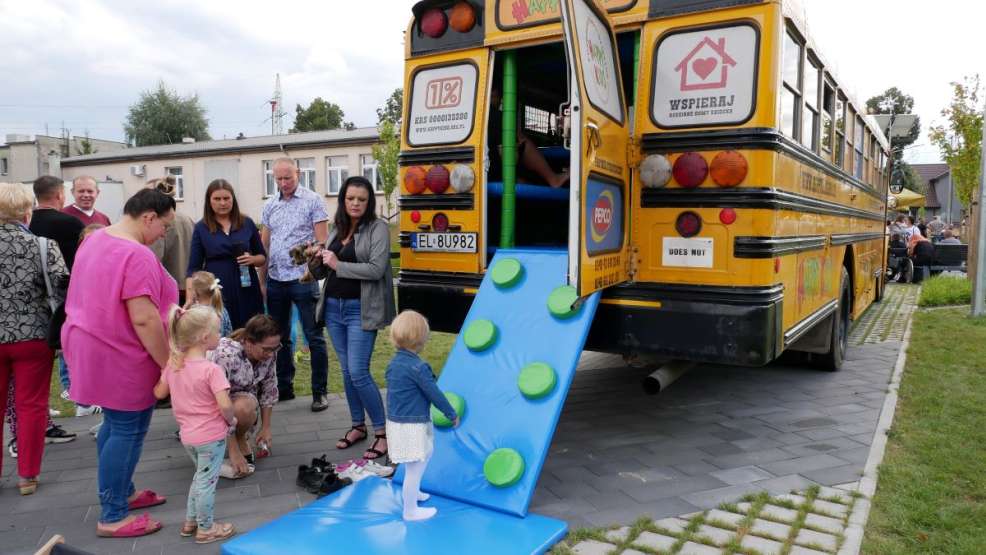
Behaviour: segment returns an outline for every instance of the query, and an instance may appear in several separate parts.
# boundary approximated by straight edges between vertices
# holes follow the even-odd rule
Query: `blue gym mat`
[[[515,193],[517,198],[561,201],[565,201],[569,200],[570,192],[569,188],[553,188],[547,185],[537,185],[521,183],[515,184]],[[487,182],[487,193],[492,196],[502,196],[503,192],[503,182]]]
[[[401,518],[402,510],[400,486],[384,479],[370,477],[281,517],[246,534],[236,536],[222,545],[221,554],[228,555],[286,554],[296,555],[411,554],[430,555],[544,553],[565,535],[568,526],[565,522],[533,514],[520,518],[435,496],[421,505],[437,507],[437,516],[425,521],[405,523]]]

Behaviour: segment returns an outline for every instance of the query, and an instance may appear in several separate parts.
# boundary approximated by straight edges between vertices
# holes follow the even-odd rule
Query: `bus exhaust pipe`
[[[696,366],[696,362],[674,360],[666,363],[642,380],[642,386],[645,392],[650,395],[654,395],[659,393],[667,388],[683,375]]]

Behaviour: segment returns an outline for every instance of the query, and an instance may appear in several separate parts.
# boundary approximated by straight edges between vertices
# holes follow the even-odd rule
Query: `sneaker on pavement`
[[[17,448],[16,439],[13,438],[8,441],[8,452],[12,458],[17,458],[18,456]]]
[[[366,471],[361,467],[354,464],[338,474],[339,478],[347,478],[355,482],[356,482],[374,475],[370,472]]]
[[[102,408],[97,405],[88,405],[90,406],[76,405],[76,417],[84,417],[89,416],[95,414],[102,414]]]
[[[54,409],[50,408],[48,409],[49,417],[53,418],[61,416],[61,411]]]
[[[68,401],[70,400],[69,395],[69,391],[67,390],[63,390],[60,395],[60,397],[64,400]]]
[[[45,431],[45,443],[51,444],[56,443],[64,443],[72,441],[76,438],[77,434],[66,431],[59,426],[54,424]]]
[[[326,410],[329,406],[327,395],[323,393],[319,394],[313,394],[313,400],[311,406],[311,412],[320,412]]]
[[[345,477],[338,476],[334,473],[329,473],[317,488],[317,497],[321,498],[337,491],[348,485],[353,483],[352,479]]]
[[[372,461],[367,461],[365,465],[362,466],[362,470],[383,478],[390,477],[395,471],[394,467],[379,464]]]
[[[227,460],[222,463],[220,471],[220,476],[229,479],[237,479],[246,477],[253,474],[255,470],[255,466],[251,464],[247,464],[248,470],[247,474],[237,475],[233,466]]]

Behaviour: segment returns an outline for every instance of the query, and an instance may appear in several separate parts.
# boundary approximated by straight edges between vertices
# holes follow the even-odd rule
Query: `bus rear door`
[[[570,101],[570,174],[569,259],[568,284],[575,286],[580,296],[629,280],[630,171],[627,165],[629,127],[614,33],[605,14],[593,0],[563,0],[561,4],[565,43],[569,67]]]

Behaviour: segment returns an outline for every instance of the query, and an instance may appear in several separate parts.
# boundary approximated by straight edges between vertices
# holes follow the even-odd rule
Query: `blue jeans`
[[[189,491],[186,512],[186,521],[195,521],[200,529],[211,529],[213,524],[215,492],[223,459],[225,452],[226,438],[198,446],[184,445],[186,451],[196,466],[196,470]]]
[[[267,278],[267,301],[269,314],[277,323],[282,333],[282,347],[277,356],[277,372],[279,393],[293,393],[293,384],[295,369],[293,357],[292,324],[291,309],[293,305],[297,306],[305,337],[309,345],[311,354],[311,382],[313,396],[327,393],[328,368],[327,349],[321,326],[315,325],[315,309],[318,293],[316,283],[300,283],[298,280],[283,282]]]
[[[126,517],[129,511],[127,498],[136,491],[132,480],[135,468],[140,459],[143,443],[150,423],[153,410],[153,406],[141,411],[122,411],[105,408],[103,422],[97,436],[98,480],[98,490],[102,511],[100,522],[107,524],[118,522]]]
[[[70,385],[70,381],[67,364],[64,357],[64,354],[59,354],[59,377],[62,389],[62,391],[69,391]]]
[[[374,346],[377,330],[363,330],[361,326],[361,312],[359,299],[341,299],[328,297],[325,302],[325,322],[341,367],[346,396],[353,425],[361,424],[365,422],[364,411],[368,414],[376,432],[381,433],[385,428],[385,418],[382,398],[370,372],[370,361]]]

